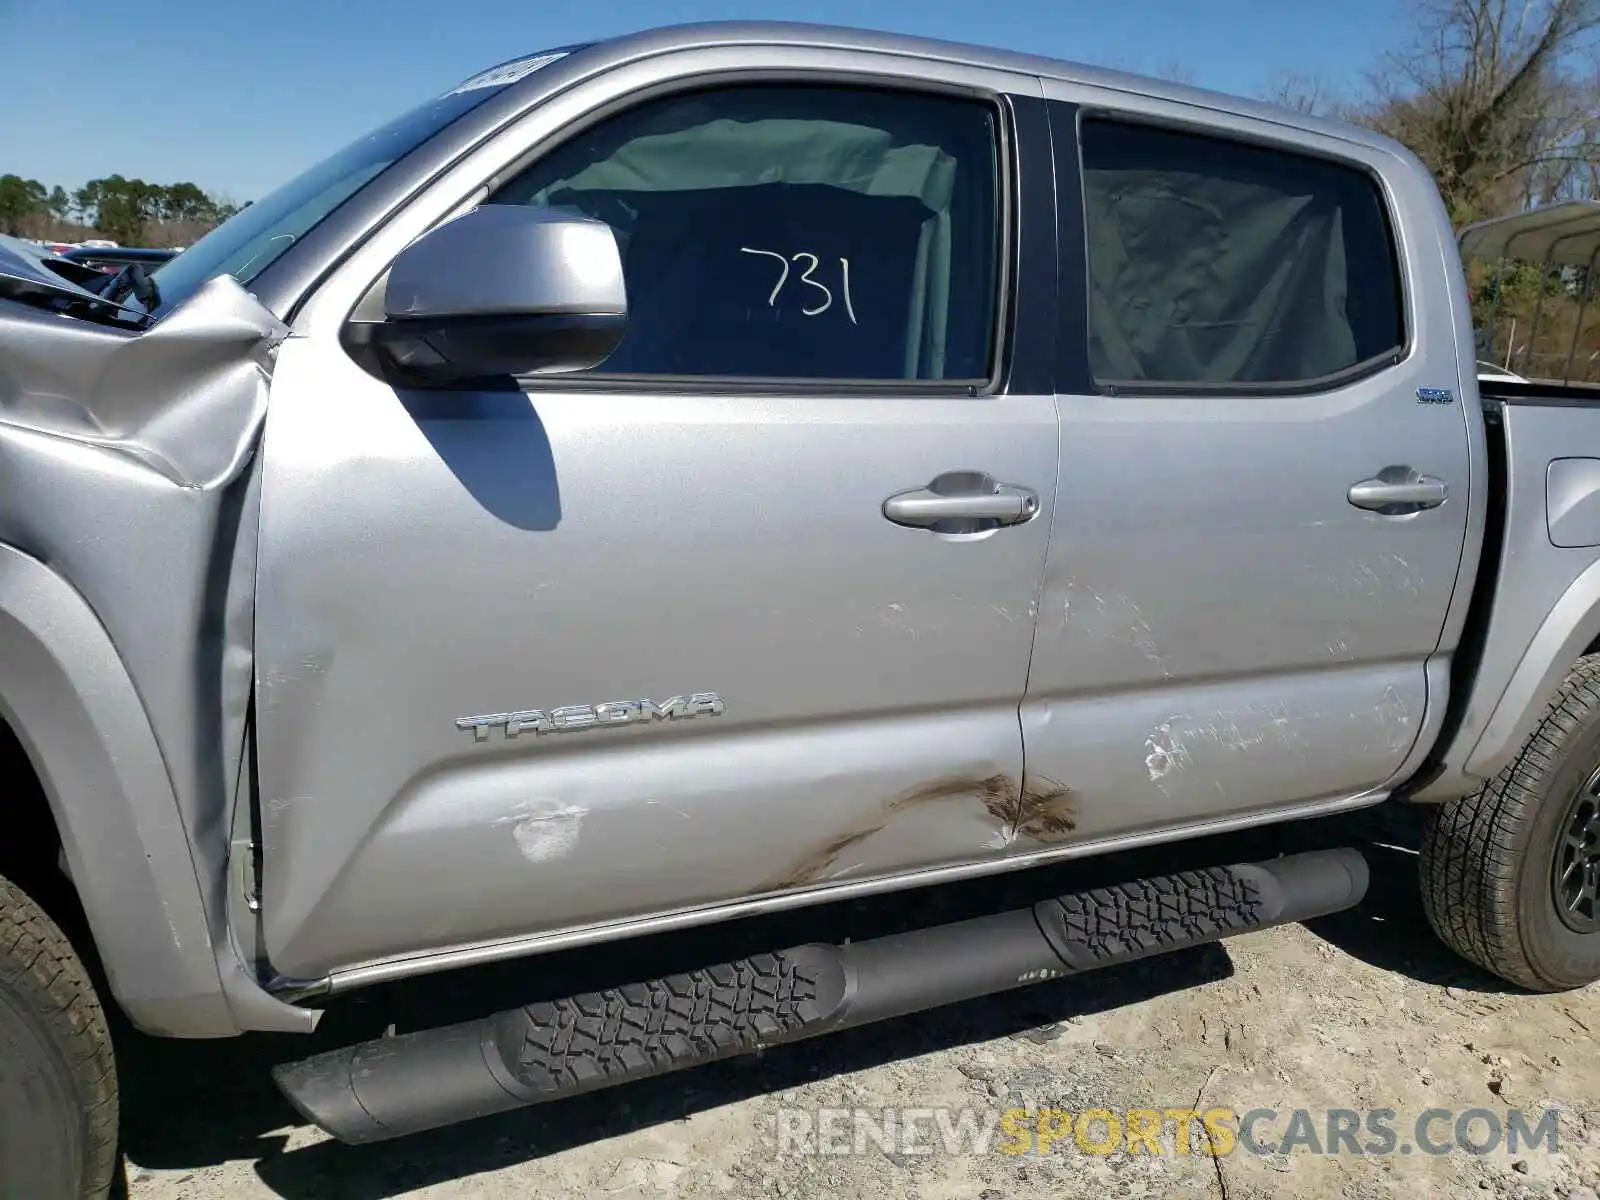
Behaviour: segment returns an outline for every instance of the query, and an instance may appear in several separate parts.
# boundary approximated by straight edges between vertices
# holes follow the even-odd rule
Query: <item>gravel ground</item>
[[[1595,1200],[1600,1183],[1600,986],[1558,996],[1527,996],[1461,962],[1431,938],[1415,894],[1415,819],[1387,810],[1256,837],[1250,850],[1355,842],[1367,849],[1375,880],[1366,902],[1352,912],[771,1051],[757,1056],[372,1147],[342,1147],[300,1123],[269,1082],[267,1067],[397,1019],[403,1028],[431,1003],[483,1008],[506,979],[452,981],[445,999],[378,994],[331,1015],[315,1039],[253,1039],[224,1043],[155,1043],[128,1034],[123,1045],[128,1194],[131,1200],[430,1197],[911,1197],[922,1198],[1220,1196],[1227,1200],[1274,1197],[1461,1196]],[[1274,1109],[1254,1127],[1257,1143],[1275,1143],[1293,1128],[1327,1148],[1329,1110],[1394,1109],[1395,1153],[1349,1153],[1351,1147],[1383,1148],[1366,1125],[1336,1154],[1304,1143],[1286,1151],[1206,1154],[1199,1124],[1183,1147],[1165,1120],[1160,1153],[1104,1150],[1108,1126],[1099,1118],[1040,1153],[1034,1131],[1065,1129],[1061,1112],[1143,1109]],[[1425,1129],[1435,1143],[1450,1143],[1455,1115],[1480,1109],[1466,1133],[1475,1145],[1498,1127],[1502,1143],[1488,1153],[1403,1151],[1428,1109],[1449,1110]],[[701,934],[661,951],[706,961],[743,937],[790,945],[799,926]],[[1507,1151],[1503,1135],[1517,1109],[1530,1129],[1552,1111],[1557,1142]],[[547,995],[568,984],[584,961],[566,958],[540,967]],[[871,908],[868,918],[938,906],[949,890]],[[1083,866],[1014,881],[1019,888],[1083,878]],[[1243,858],[1239,842],[1193,848],[1211,862]],[[860,907],[825,914],[861,930]],[[987,1148],[959,1135],[965,1118],[968,1132],[992,1131]],[[820,913],[800,939],[823,927]]]

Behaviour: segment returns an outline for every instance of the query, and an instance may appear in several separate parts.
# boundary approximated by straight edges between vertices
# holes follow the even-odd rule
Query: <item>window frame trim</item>
[[[1076,227],[1068,228],[1063,214],[1061,238],[1074,240],[1083,272],[1071,304],[1066,300],[1067,282],[1063,282],[1063,314],[1081,309],[1081,318],[1069,334],[1064,328],[1060,360],[1066,365],[1065,355],[1081,353],[1081,368],[1073,373],[1084,394],[1104,396],[1197,397],[1239,398],[1324,396],[1402,366],[1416,355],[1417,339],[1413,288],[1396,198],[1388,180],[1373,164],[1282,136],[1203,121],[1117,108],[1103,102],[1081,103],[1051,98],[1052,113],[1063,107],[1072,109],[1070,168],[1075,174]],[[1087,119],[1117,125],[1138,126],[1315,160],[1360,173],[1374,186],[1388,237],[1393,275],[1398,292],[1402,339],[1397,345],[1333,373],[1303,380],[1277,381],[1162,381],[1102,379],[1094,374],[1089,355],[1090,335],[1087,208],[1082,126]],[[1063,169],[1059,160],[1062,146],[1057,144],[1058,174]]]
[[[943,380],[860,378],[836,376],[752,376],[678,375],[589,371],[516,377],[517,386],[526,393],[573,392],[696,395],[829,395],[840,394],[977,398],[1009,393],[1015,362],[1016,299],[1025,267],[1018,257],[1020,220],[1026,200],[1012,94],[983,87],[938,80],[909,80],[894,75],[806,67],[782,68],[727,68],[674,77],[611,99],[561,128],[557,134],[530,148],[486,179],[476,193],[485,199],[581,133],[622,113],[659,100],[719,88],[762,84],[864,89],[956,98],[986,106],[995,120],[996,250],[989,376]]]

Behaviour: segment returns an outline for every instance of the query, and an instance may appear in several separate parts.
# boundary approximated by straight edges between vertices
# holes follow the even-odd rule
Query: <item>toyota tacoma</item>
[[[1394,142],[1354,127],[1166,82],[977,47],[805,25],[716,23],[644,32],[508,60],[363,137],[164,263],[96,281],[11,240],[0,249],[0,807],[0,1194],[46,1200],[103,1195],[115,1169],[119,1108],[107,1012],[171,1039],[314,1030],[331,1000],[387,983],[856,897],[1002,874],[1389,803],[1427,807],[1419,880],[1432,928],[1458,953],[1523,989],[1576,989],[1600,977],[1600,431],[1593,389],[1478,377],[1468,293],[1449,217],[1423,164]],[[284,1061],[275,1082],[307,1118],[347,1143],[391,1137],[1357,905],[1369,879],[1359,848],[1338,845],[1066,889],[1027,905],[870,938],[785,943]]]

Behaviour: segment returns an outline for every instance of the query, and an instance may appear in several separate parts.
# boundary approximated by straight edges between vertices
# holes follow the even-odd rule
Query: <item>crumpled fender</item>
[[[148,331],[140,333],[90,324],[37,309],[7,309],[0,321],[0,423],[69,438],[136,461],[183,488],[206,488],[236,476],[254,441],[240,432],[257,430],[264,412],[265,390],[261,385],[271,351],[289,331],[228,275],[208,280],[193,296]]]
[[[117,999],[135,1023],[150,1032],[213,1037],[248,1028],[309,1029],[315,1018],[269,998],[240,965],[228,933],[225,883],[230,819],[239,782],[253,670],[256,497],[251,466],[265,412],[274,349],[289,331],[229,276],[211,280],[147,331],[112,328],[0,299],[0,704],[41,775],[63,839],[68,863]]]

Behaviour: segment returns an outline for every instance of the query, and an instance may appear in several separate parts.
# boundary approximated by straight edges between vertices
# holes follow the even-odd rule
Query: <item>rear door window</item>
[[[1395,245],[1382,192],[1372,175],[1353,165],[1217,137],[1101,118],[1085,118],[1081,127],[1089,280],[1090,366],[1101,385],[1187,385],[1296,390],[1357,375],[1396,359],[1404,347],[1403,297]]]

